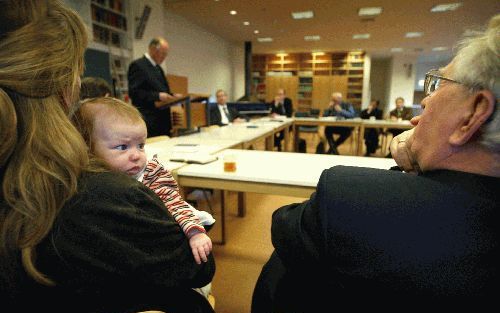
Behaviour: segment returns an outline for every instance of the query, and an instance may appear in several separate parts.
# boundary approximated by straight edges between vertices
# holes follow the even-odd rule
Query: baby
[[[118,99],[109,97],[83,100],[74,117],[75,123],[81,132],[89,147],[92,154],[101,159],[112,169],[123,172],[139,180],[155,192],[160,198],[188,238],[195,260],[199,264],[206,261],[212,249],[211,239],[207,236],[205,228],[200,219],[208,226],[212,225],[215,221],[209,213],[197,210],[183,200],[179,192],[177,183],[171,174],[158,160],[155,154],[148,162],[145,150],[145,142],[147,135],[147,129],[144,121],[139,111],[133,106]]]

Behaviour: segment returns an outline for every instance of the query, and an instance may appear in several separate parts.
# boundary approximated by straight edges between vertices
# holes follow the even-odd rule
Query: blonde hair
[[[79,77],[83,69],[83,57],[88,38],[84,25],[76,13],[68,9],[56,0],[24,0],[18,1],[8,0],[0,14],[0,139],[0,172],[3,202],[0,200],[0,257],[16,262],[19,252],[25,272],[39,283],[50,285],[55,283],[36,268],[36,246],[48,235],[61,208],[77,192],[77,181],[82,171],[89,163],[85,142],[68,118],[68,103],[78,99]]]
[[[142,116],[138,109],[132,105],[118,99],[111,97],[102,97],[100,98],[94,98],[81,101],[78,108],[75,112],[73,119],[74,123],[79,130],[92,153],[93,153],[94,149],[93,137],[97,118],[104,115],[111,116],[129,121],[132,123],[140,123],[147,127]]]

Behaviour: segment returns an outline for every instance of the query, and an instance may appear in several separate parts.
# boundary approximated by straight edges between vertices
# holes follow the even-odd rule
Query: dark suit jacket
[[[408,107],[404,107],[403,106],[402,111],[398,112],[396,108],[394,110],[390,111],[390,117],[395,116],[393,117],[401,118],[404,120],[411,120],[411,119],[413,116],[413,112],[412,108]]]
[[[430,172],[420,176],[393,171],[354,167],[336,166],[323,172],[315,192],[308,201],[282,207],[273,213],[271,234],[275,252],[262,271],[254,291],[252,312],[319,312],[318,307],[348,302],[355,305],[361,301],[372,306],[398,306],[402,300],[404,305],[429,305],[433,301],[452,303],[456,301],[473,301],[477,304],[496,301],[495,291],[499,281],[499,224],[500,178],[443,170]]]
[[[154,102],[159,100],[159,92],[165,92],[170,93],[169,85],[164,73],[160,66],[154,67],[145,56],[132,62],[129,67],[128,72],[128,81],[129,95],[133,103],[143,115],[148,129],[148,137],[163,135],[170,135],[171,126],[170,115],[170,107],[165,107],[160,110],[155,107]]]
[[[368,114],[368,109],[366,109],[362,110],[360,114],[360,118],[364,119],[368,119],[372,116],[373,116],[377,119],[382,119],[383,117],[383,110],[381,110],[377,108],[376,108],[369,113]]]
[[[210,109],[210,125],[216,125],[223,126],[226,124],[222,124],[221,119],[221,114],[217,103],[215,106],[211,106]],[[245,116],[239,114],[238,110],[230,106],[227,106],[229,114],[230,115],[229,122],[231,122],[238,117],[247,119],[246,118]]]
[[[270,113],[276,113],[280,115],[285,115],[288,117],[292,117],[293,111],[292,100],[288,97],[284,99],[284,103],[281,105],[275,106],[275,102],[274,100],[269,104],[271,111]]]

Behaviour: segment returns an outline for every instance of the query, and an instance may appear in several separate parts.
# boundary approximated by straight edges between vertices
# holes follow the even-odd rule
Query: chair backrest
[[[310,115],[314,117],[319,117],[320,113],[321,110],[319,109],[310,109]]]
[[[296,113],[295,111],[295,117],[309,117],[311,116],[310,112],[297,111]]]
[[[182,129],[187,127],[186,119],[186,115],[183,106],[173,106],[170,108],[171,112],[171,123],[172,131],[171,129],[172,136],[178,136],[179,129]]]

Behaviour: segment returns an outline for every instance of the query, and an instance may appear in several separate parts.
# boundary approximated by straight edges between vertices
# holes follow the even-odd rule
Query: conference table
[[[379,120],[363,119],[359,132],[358,142],[358,146],[357,151],[361,153],[364,142],[364,134],[366,128],[377,128],[382,129],[385,133],[389,128],[398,129],[402,129],[406,130],[410,129],[414,127],[408,120],[396,121],[398,120]],[[381,144],[382,150],[382,156],[387,154],[386,150],[387,146],[386,140],[388,136],[384,136]]]
[[[409,121],[405,120],[401,121],[385,120],[373,120],[357,118],[349,119],[339,119],[336,117],[329,116],[327,117],[295,117],[293,122],[294,142],[294,151],[298,151],[298,145],[300,132],[299,129],[300,126],[332,126],[353,128],[352,136],[356,136],[355,143],[356,141],[354,155],[361,155],[363,150],[365,128],[380,128],[385,130],[389,128],[406,129],[410,129],[414,126]],[[382,143],[383,155],[385,155],[385,148],[386,144],[385,142]]]
[[[263,151],[232,149],[228,149],[215,154],[219,158],[211,163],[202,165],[198,164],[190,164],[177,169],[177,179],[180,186],[184,187],[221,189],[221,243],[224,244],[226,240],[225,227],[225,212],[227,192],[231,191],[243,193],[251,192],[278,195],[301,197],[307,198],[314,192],[321,173],[326,169],[338,165],[365,167],[388,169],[396,165],[394,159],[380,158],[370,158],[354,156],[347,156]],[[224,159],[226,155],[231,155],[236,161],[236,172],[224,172]],[[240,216],[244,216],[243,208],[241,202],[238,207]]]

